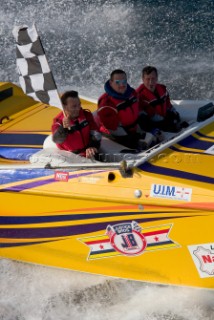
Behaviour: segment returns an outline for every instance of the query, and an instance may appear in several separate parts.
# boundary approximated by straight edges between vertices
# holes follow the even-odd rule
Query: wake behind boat
[[[11,83],[0,83],[0,92],[1,131],[0,138],[1,205],[0,214],[0,256],[12,259],[110,276],[164,284],[189,286],[214,289],[214,242],[212,228],[214,220],[214,198],[213,193],[214,171],[212,166],[214,133],[213,105],[212,101],[178,101],[174,102],[183,119],[189,123],[189,127],[176,134],[166,134],[166,139],[160,144],[146,151],[135,154],[116,143],[104,138],[101,144],[102,161],[89,160],[57,149],[51,141],[50,130],[52,120],[59,110],[45,103],[37,102],[23,93],[20,88]],[[97,107],[92,101],[82,99],[83,108],[90,106],[93,111]]]

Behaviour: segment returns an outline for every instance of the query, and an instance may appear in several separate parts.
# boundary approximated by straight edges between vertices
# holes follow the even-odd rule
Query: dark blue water
[[[1,0],[0,13],[0,77],[1,81],[19,82],[15,69],[15,45],[11,32],[14,25],[29,24],[35,22],[45,48],[49,62],[60,90],[71,88],[79,90],[81,94],[96,97],[103,91],[103,83],[107,80],[112,69],[122,68],[127,72],[130,84],[135,87],[140,83],[141,71],[144,66],[149,64],[158,67],[160,81],[166,84],[173,99],[214,99],[214,29],[213,24],[214,0],[164,0],[138,0],[134,1],[110,0],[87,0]],[[212,292],[187,288],[178,288],[155,286],[138,283],[115,280],[107,280],[101,277],[25,264],[2,259],[0,263],[0,319],[5,320],[105,320],[109,319],[142,320],[214,320],[214,297]]]

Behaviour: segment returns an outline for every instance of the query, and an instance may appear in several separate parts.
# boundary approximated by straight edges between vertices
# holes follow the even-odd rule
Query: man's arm
[[[55,119],[53,124],[52,127],[52,140],[56,143],[60,144],[64,142],[66,138],[68,133],[68,129],[63,127],[63,123],[58,119]]]
[[[86,110],[85,109],[85,114],[89,124],[90,132],[89,148],[94,148],[99,149],[101,141],[101,133],[100,133],[97,125],[95,121],[93,116],[90,111]]]
[[[54,142],[59,144],[63,143],[66,139],[68,133],[68,129],[66,129],[61,126],[60,127],[59,126],[57,130],[56,128],[56,130],[53,134],[52,139]]]

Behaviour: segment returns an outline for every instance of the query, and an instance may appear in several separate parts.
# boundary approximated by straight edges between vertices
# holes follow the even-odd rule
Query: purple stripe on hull
[[[192,136],[190,136],[186,138],[179,142],[177,143],[180,145],[184,147],[197,149],[204,150],[208,149],[208,148],[212,147],[213,143],[214,142],[203,141],[196,138]]]
[[[15,192],[20,192],[24,190],[33,188],[45,185],[51,183],[59,182],[53,178],[50,178],[48,179],[38,181],[30,182],[26,183],[16,186],[9,187],[4,189],[1,189],[0,192],[12,191]],[[91,174],[103,172],[104,171],[92,171],[94,172],[81,173],[75,174],[71,174],[69,175],[69,179],[77,178],[81,176],[84,176],[91,175]]]
[[[0,243],[0,248],[4,248],[15,247],[23,246],[34,245],[48,243],[57,241],[59,240],[52,240],[48,241],[47,240],[43,241],[30,242],[14,243]],[[59,239],[61,240],[65,240],[64,237],[63,239]]]
[[[85,234],[98,231],[105,230],[109,224],[115,224],[119,222],[116,219],[115,221],[92,224],[81,225],[61,227],[36,228],[20,228],[16,229],[12,228],[8,228],[0,229],[0,238],[23,239],[49,238],[64,237]],[[184,216],[180,217],[176,216],[165,216],[167,217],[153,218],[137,219],[137,222],[142,223],[153,221],[157,221],[169,219],[185,218],[194,217],[192,216]],[[130,219],[126,220],[120,221],[120,223],[130,221]]]
[[[195,132],[198,133],[196,134],[202,137],[207,138],[211,140],[214,140],[214,137],[209,136],[201,133],[199,131]]]
[[[145,212],[147,211],[139,212],[141,211],[138,211],[134,212],[114,212],[102,213],[104,212],[96,213],[85,213],[79,214],[75,213],[71,214],[66,214],[47,216],[13,216],[0,216],[0,225],[21,224],[32,224],[52,222],[68,221],[83,220],[87,219],[87,220],[91,219],[100,218],[115,217],[124,216],[124,217],[128,215],[130,216],[134,215],[143,216],[147,214],[163,214],[163,211],[152,211]],[[176,214],[183,213],[183,211],[176,210]],[[170,213],[173,211],[169,211],[165,210],[164,214]]]
[[[140,169],[147,172],[154,173],[160,175],[175,177],[188,180],[194,181],[198,181],[211,184],[214,184],[214,178],[197,174],[189,173],[190,172],[181,171],[173,169],[161,167],[153,165],[150,163],[147,162],[139,166]]]

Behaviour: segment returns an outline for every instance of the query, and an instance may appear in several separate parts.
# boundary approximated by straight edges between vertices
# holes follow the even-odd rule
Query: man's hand
[[[64,117],[62,121],[63,123],[63,127],[65,128],[69,128],[70,126],[70,122],[69,117]]]
[[[86,151],[86,158],[90,158],[94,157],[94,156],[98,151],[96,148],[92,147],[91,148],[87,148]]]

